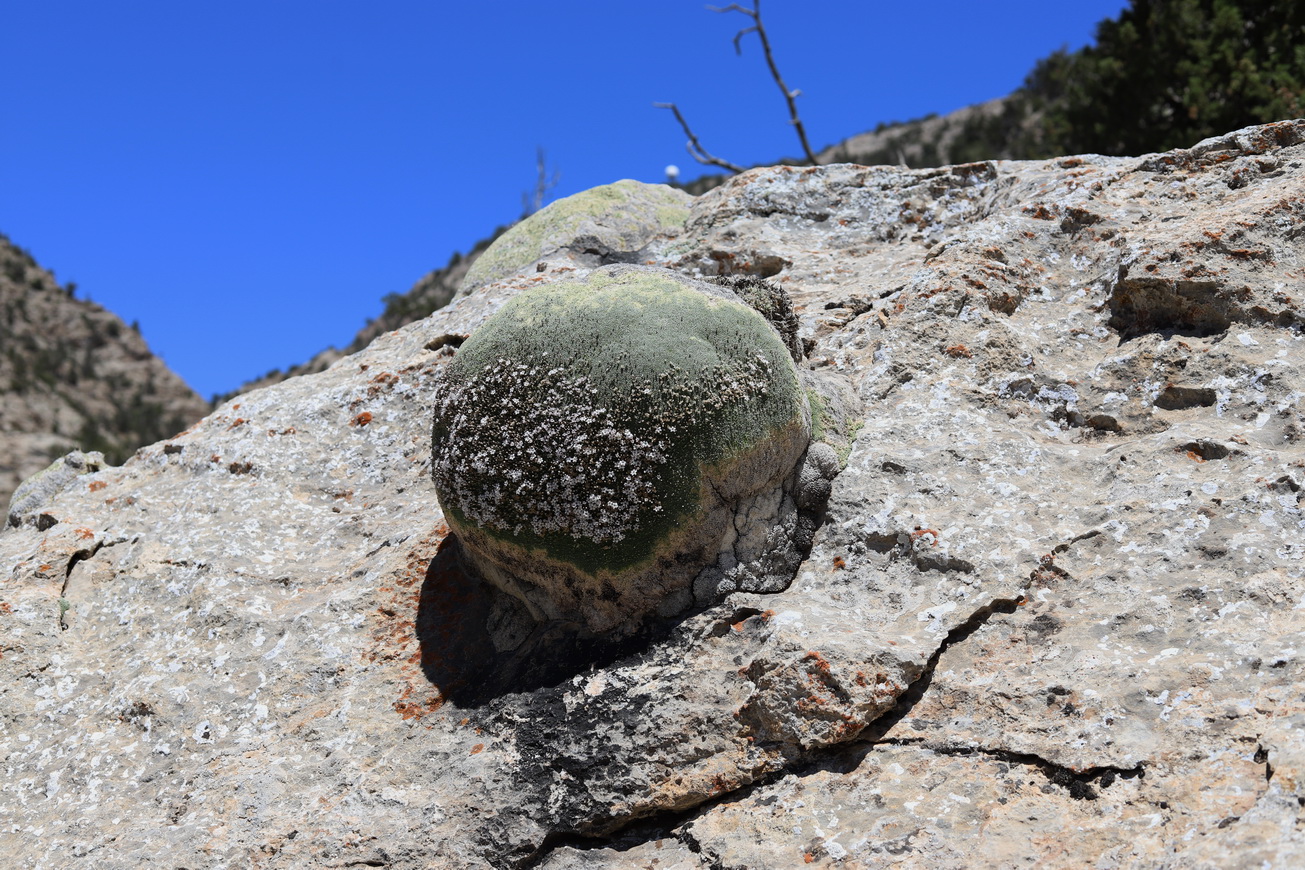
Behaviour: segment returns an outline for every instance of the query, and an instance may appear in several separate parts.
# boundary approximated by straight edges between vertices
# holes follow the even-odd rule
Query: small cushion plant
[[[465,342],[446,368],[437,387],[433,440],[433,475],[441,507],[481,576],[524,601],[537,618],[567,620],[595,633],[632,628],[650,613],[683,606],[698,570],[714,559],[740,501],[766,488],[778,487],[792,472],[810,440],[810,412],[789,351],[768,322],[731,291],[661,269],[619,265],[598,269],[587,278],[530,289],[513,298]]]

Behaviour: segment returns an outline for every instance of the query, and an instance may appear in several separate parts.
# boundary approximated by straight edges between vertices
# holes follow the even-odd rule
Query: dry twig
[[[702,164],[722,167],[736,173],[744,172],[744,168],[714,156],[707,152],[689,126],[675,103],[654,103],[654,107],[671,109],[689,139],[686,145],[686,150],[696,161]]]
[[[811,148],[803,125],[798,114],[795,100],[801,90],[787,88],[774,61],[772,50],[760,16],[760,0],[753,0],[754,8],[748,9],[735,2],[725,7],[707,6],[710,10],[718,12],[738,11],[754,19],[754,25],[741,30],[732,38],[736,53],[741,54],[741,38],[749,33],[757,33],[762,44],[766,60],[773,77],[785,97],[790,115],[790,123],[794,126],[808,161],[812,166],[817,165],[817,159]],[[744,168],[714,156],[707,152],[684,118],[675,103],[654,103],[654,107],[671,109],[689,139],[685,149],[700,164],[717,166],[739,174]]]
[[[754,8],[748,9],[734,2],[724,8],[708,6],[712,11],[723,12],[737,11],[751,17],[755,22],[753,26],[742,29],[734,36],[733,43],[737,54],[741,54],[741,38],[749,33],[756,32],[761,42],[767,63],[774,79],[784,96],[790,113],[790,123],[794,126],[807,159],[812,166],[817,165],[817,159],[811,148],[797,109],[795,99],[801,92],[797,89],[790,89],[783,80],[775,62],[770,44],[760,15],[760,0],[753,0]]]
[[[533,193],[522,193],[523,212],[522,217],[528,217],[536,212],[541,208],[548,193],[560,182],[560,171],[555,170],[550,178],[547,173],[546,164],[546,153],[542,147],[537,147],[537,177]]]

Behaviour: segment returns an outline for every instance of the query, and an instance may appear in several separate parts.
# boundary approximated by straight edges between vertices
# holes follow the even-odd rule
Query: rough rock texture
[[[26,252],[0,234],[0,506],[7,505],[16,486],[66,452],[78,448],[102,451],[118,462],[140,446],[177,433],[209,412],[209,406],[149,350],[140,333],[94,302],[73,298],[73,286],[63,287]]]
[[[7,521],[10,526],[37,525],[46,528],[57,523],[55,515],[40,512],[44,505],[75,483],[80,476],[101,471],[108,465],[102,453],[75,451],[64,455],[39,472],[23,481],[13,494],[8,506]]]
[[[444,372],[434,400],[433,477],[443,511],[477,574],[522,601],[534,617],[569,622],[594,632],[633,631],[651,614],[672,615],[715,600],[723,590],[776,591],[791,582],[796,566],[794,472],[810,441],[810,407],[788,348],[769,321],[731,291],[669,270],[639,265],[612,265],[578,279],[538,287],[517,295],[467,340]],[[754,583],[757,565],[776,559],[787,565],[772,586]],[[739,534],[743,524],[759,534]]]
[[[780,594],[737,593],[660,634],[617,645],[556,644],[528,661],[502,656],[489,639],[496,612],[484,587],[461,574],[429,481],[428,426],[435,372],[456,354],[455,344],[519,289],[550,279],[548,268],[486,286],[323,372],[240,397],[179,438],[145,449],[125,466],[85,476],[42,507],[58,523],[0,532],[0,844],[15,866],[59,868],[81,856],[98,866],[664,867],[1285,867],[1305,865],[1305,635],[1302,409],[1305,357],[1299,288],[1305,273],[1305,121],[1254,128],[1160,157],[984,164],[919,171],[851,166],[753,170],[695,201],[683,229],[651,244],[645,259],[693,274],[766,272],[791,292],[815,375],[841,371],[863,404],[824,518],[795,582]]]
[[[604,264],[642,262],[650,246],[669,233],[677,231],[687,219],[692,198],[687,193],[666,186],[623,180],[558,200],[505,232],[469,269],[457,294],[462,297],[492,283],[526,274],[529,270],[563,272],[578,268],[585,271]]]
[[[1010,95],[963,107],[943,115],[931,115],[899,123],[882,124],[874,130],[852,136],[819,152],[816,156],[819,164],[850,162],[866,164],[893,164],[919,168],[929,168],[976,159],[1008,158],[1029,156],[1031,144],[1043,138],[1038,134],[1045,124],[1043,109],[1033,106],[1030,97],[1022,87]]]

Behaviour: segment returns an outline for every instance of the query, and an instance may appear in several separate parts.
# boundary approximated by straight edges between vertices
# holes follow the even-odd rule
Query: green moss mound
[[[591,575],[618,571],[648,561],[681,524],[699,514],[705,485],[731,488],[730,469],[765,450],[766,440],[807,423],[806,401],[788,350],[764,319],[728,291],[696,283],[665,270],[616,265],[595,271],[587,279],[531,289],[515,297],[464,343],[440,380],[433,430],[433,474],[441,504],[456,525],[469,525],[504,542],[542,551]]]
[[[682,192],[663,185],[622,180],[584,191],[554,202],[511,228],[493,243],[470,268],[459,291],[464,294],[476,288],[517,274],[542,258],[565,247],[591,248],[601,254],[630,254],[642,248],[657,234],[682,226],[687,219],[689,197]]]

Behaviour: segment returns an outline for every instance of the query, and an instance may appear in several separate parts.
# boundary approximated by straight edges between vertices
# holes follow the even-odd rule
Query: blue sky
[[[700,174],[671,115],[651,103],[677,101],[711,152],[747,166],[799,153],[783,104],[753,36],[736,57],[730,40],[747,18],[708,11],[700,0],[500,0],[486,3],[197,0],[29,0],[6,4],[0,67],[0,231],[90,298],[140,326],[153,350],[205,397],[350,340],[388,293],[405,291],[422,275],[521,213],[521,195],[534,184],[537,145],[561,174],[554,198],[622,178],[662,182],[666,164],[679,164],[686,179]],[[1125,8],[1123,0],[880,3],[869,0],[765,0],[761,9],[781,71],[800,90],[799,109],[816,149],[888,121],[947,111],[1013,91],[1040,56],[1089,43],[1096,22]]]

